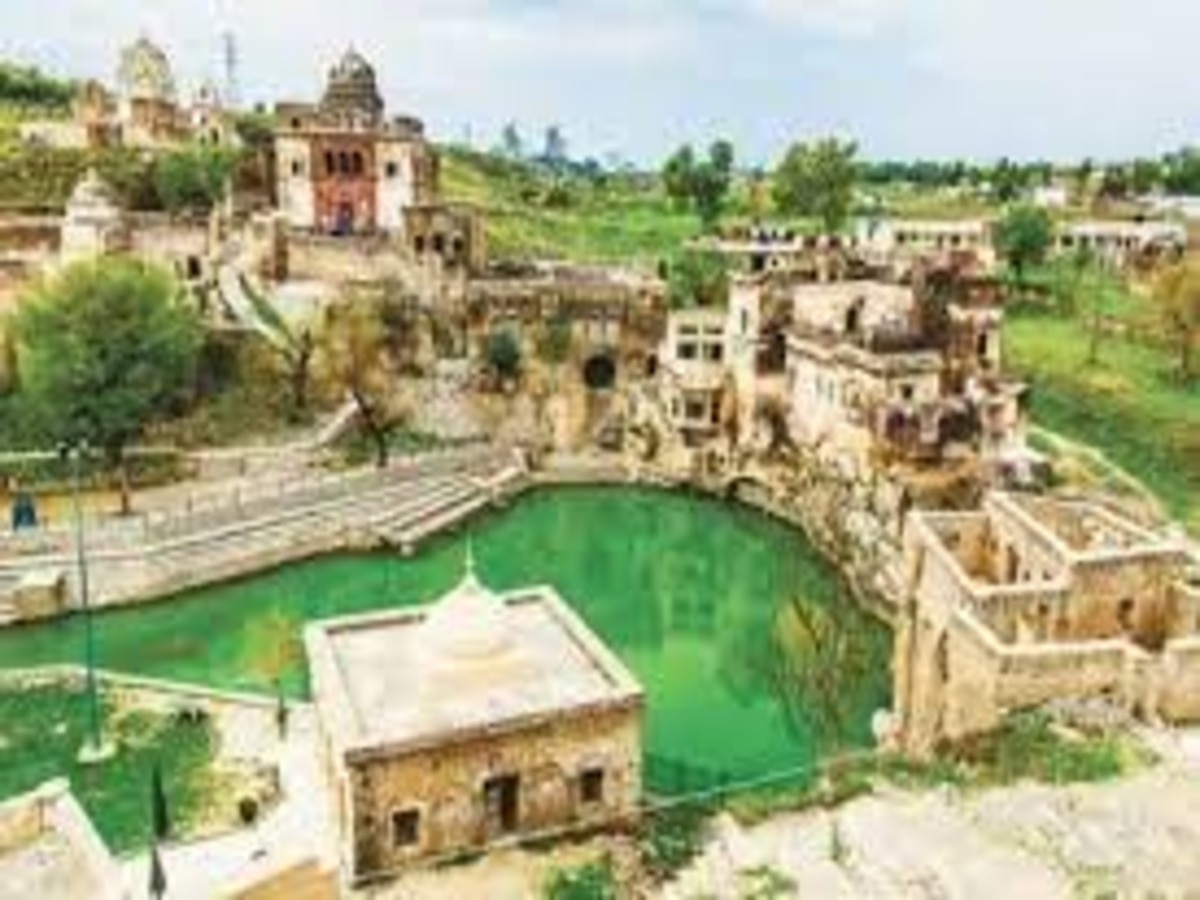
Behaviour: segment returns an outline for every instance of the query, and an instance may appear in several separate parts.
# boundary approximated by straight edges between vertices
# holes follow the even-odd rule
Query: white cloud
[[[862,38],[874,35],[902,10],[902,0],[745,0],[747,10],[773,23],[840,37]]]

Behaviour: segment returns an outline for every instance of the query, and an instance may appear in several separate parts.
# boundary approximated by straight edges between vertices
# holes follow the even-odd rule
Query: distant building
[[[1200,720],[1200,583],[1181,543],[1146,530],[1094,503],[992,493],[978,512],[913,512],[905,527],[905,568],[909,594],[896,626],[894,693],[904,749],[920,755],[932,753],[940,743],[992,730],[1010,713],[1055,701],[1104,698],[1134,714],[1174,722]]]
[[[1138,262],[1179,258],[1187,248],[1188,236],[1186,227],[1178,223],[1162,221],[1138,221],[1100,220],[1069,223],[1059,228],[1056,238],[1056,249],[1061,253],[1086,252],[1111,265],[1124,266]]]
[[[66,149],[121,147],[149,150],[169,149],[191,141],[220,146],[236,145],[238,138],[231,113],[223,107],[215,89],[209,86],[202,87],[190,107],[179,102],[177,85],[169,58],[159,46],[143,36],[121,51],[114,91],[93,80],[85,81],[78,90],[69,120],[28,123],[21,128],[22,139],[28,143]]]
[[[384,234],[398,237],[416,258],[435,258],[447,266],[483,267],[484,237],[478,218],[468,209],[441,203],[438,150],[425,138],[423,122],[409,115],[386,119],[384,102],[379,92],[374,68],[353,48],[330,70],[324,96],[318,104],[282,103],[277,106],[276,159],[278,208],[292,228],[333,236]]]
[[[415,860],[450,857],[499,842],[604,825],[636,816],[641,790],[642,691],[630,673],[550,588],[541,587],[495,596],[477,580],[470,565],[466,577],[452,592],[431,606],[312,625],[306,635],[314,694],[341,841],[343,875],[354,884],[394,873]]]

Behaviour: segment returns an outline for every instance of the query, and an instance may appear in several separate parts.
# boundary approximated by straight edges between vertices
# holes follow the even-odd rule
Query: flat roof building
[[[534,587],[496,595],[483,586],[470,566],[460,585],[433,605],[311,625],[306,635],[312,682],[341,839],[343,872],[353,884],[385,876],[418,859],[444,858],[506,840],[608,824],[634,816],[640,798],[643,691],[630,673],[550,587]]]

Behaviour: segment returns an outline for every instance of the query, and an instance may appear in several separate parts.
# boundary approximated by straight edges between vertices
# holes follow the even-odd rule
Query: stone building
[[[181,103],[171,62],[165,51],[146,37],[142,36],[121,50],[114,91],[94,79],[86,81],[80,86],[73,104],[71,119],[28,123],[21,127],[22,138],[29,143],[61,148],[96,148],[121,146],[145,150],[171,149],[192,140],[212,145],[233,146],[238,140],[231,113],[223,107],[216,90],[208,86],[201,87],[192,105]]]
[[[993,493],[975,513],[915,512],[906,522],[904,560],[907,597],[897,623],[894,663],[894,694],[903,746],[919,756],[932,752],[939,744],[996,728],[1007,714],[1054,701],[1103,697],[1137,715],[1174,722],[1200,720],[1200,578],[1182,543],[1153,533],[1095,503]]]
[[[335,621],[309,627],[306,640],[327,771],[340,835],[343,875],[353,884],[392,874],[415,861],[450,857],[501,842],[604,826],[636,816],[641,789],[642,691],[630,673],[549,587],[524,589],[497,596],[482,586],[469,565],[465,579],[450,593],[431,606]]]
[[[89,170],[84,178],[75,187],[68,201],[62,223],[60,256],[64,264],[128,252],[132,244],[130,225],[112,190],[98,175],[95,170]]]
[[[275,108],[279,125],[275,136],[278,206],[291,228],[336,236],[382,233],[397,236],[417,258],[436,258],[448,264],[481,268],[484,237],[476,216],[468,209],[441,202],[438,152],[425,136],[423,122],[411,116],[387,117],[373,66],[351,48],[330,71],[323,98],[317,104],[281,103]]]
[[[787,389],[792,433],[805,444],[830,447],[865,469],[876,451],[911,462],[939,462],[954,446],[1000,464],[1021,466],[1027,459],[1024,437],[1023,386],[1000,377],[1002,311],[993,295],[954,287],[950,296],[936,294],[933,286],[922,282],[918,286],[871,281],[798,284],[791,288],[794,308],[787,344]]]
[[[1187,227],[1178,223],[1162,221],[1123,221],[1112,220],[1075,222],[1061,227],[1055,238],[1055,250],[1064,254],[1086,252],[1111,265],[1124,266],[1136,263],[1178,259],[1186,250],[1188,239]]]

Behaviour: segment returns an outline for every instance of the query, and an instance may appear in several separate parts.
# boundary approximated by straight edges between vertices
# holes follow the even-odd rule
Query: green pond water
[[[871,714],[889,702],[889,633],[854,605],[799,533],[758,513],[690,495],[621,488],[570,488],[539,491],[471,525],[479,575],[495,590],[551,583],[632,669],[647,690],[646,763],[651,790],[673,794],[810,766],[824,755],[869,743]],[[322,558],[155,604],[100,614],[96,621],[100,664],[108,669],[233,689],[270,691],[278,672],[294,697],[308,694],[301,638],[304,623],[316,619],[433,601],[462,576],[466,537],[459,534],[437,540],[411,560],[385,555],[341,555]],[[0,633],[0,668],[78,660],[82,654],[82,622],[77,618]]]

